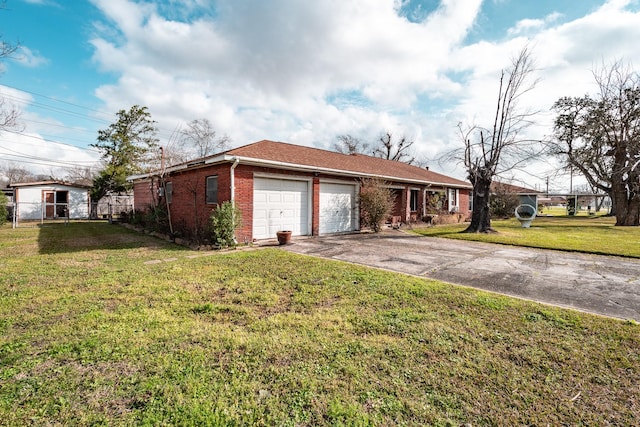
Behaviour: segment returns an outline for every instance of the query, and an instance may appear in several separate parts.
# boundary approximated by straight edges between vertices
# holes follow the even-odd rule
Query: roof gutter
[[[166,173],[174,172],[217,163],[230,162],[234,163],[231,173],[234,174],[236,162],[254,166],[268,166],[296,171],[313,172],[322,172],[334,175],[357,178],[364,176],[377,178],[390,181],[409,183],[418,183],[433,186],[443,186],[453,188],[464,188],[471,189],[472,185],[462,185],[449,183],[407,179],[398,177],[375,174],[355,172],[309,165],[303,165],[271,160],[261,159],[223,154],[218,156],[205,159],[201,159],[195,162],[180,164],[166,169]],[[147,178],[156,175],[152,173],[148,174],[136,175],[128,177],[130,181]],[[232,184],[232,198],[234,194],[233,183]]]
[[[457,184],[436,182],[431,181],[407,179],[398,177],[375,174],[347,171],[336,169],[305,165],[293,164],[284,162],[260,159],[256,159],[243,157],[234,157],[234,159],[241,159],[243,164],[258,166],[270,166],[284,169],[311,172],[322,172],[335,175],[358,178],[363,176],[379,178],[384,180],[409,183],[419,183],[430,186],[439,185],[454,188],[472,188],[471,184],[466,186]]]

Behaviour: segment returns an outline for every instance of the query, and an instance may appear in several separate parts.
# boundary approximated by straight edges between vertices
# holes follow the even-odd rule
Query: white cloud
[[[20,46],[15,54],[12,58],[15,61],[27,67],[36,67],[47,64],[49,60],[37,52],[32,51],[32,50],[25,46]]]
[[[59,144],[43,138],[40,134],[32,132],[3,132],[0,136],[0,165],[4,166],[13,165],[19,165],[35,174],[46,174],[62,179],[70,170],[78,167],[87,167],[95,169],[98,163],[98,155],[84,149],[64,144]]]
[[[516,23],[516,25],[508,30],[508,36],[516,36],[529,33],[533,31],[539,31],[543,29],[552,23],[558,20],[562,16],[559,12],[555,12],[542,19],[524,19]]]
[[[58,177],[64,177],[69,168],[81,167],[95,167],[99,160],[99,154],[92,150],[57,142],[65,138],[56,138],[60,133],[60,129],[67,133],[77,132],[78,129],[69,129],[61,123],[49,117],[44,118],[33,113],[26,112],[20,114],[17,128],[0,130],[0,165],[5,166],[14,164],[22,166],[31,172],[37,174],[48,174]],[[34,100],[30,94],[10,87],[0,85],[0,97],[21,111],[25,111]],[[29,123],[29,131],[23,131],[25,123]]]
[[[466,38],[473,27],[482,4],[480,0],[466,1],[445,0],[421,22],[412,22],[398,15],[400,0],[313,1],[275,0],[268,2],[252,0],[220,0],[214,3],[194,0],[142,3],[119,0],[92,0],[111,23],[96,23],[93,59],[100,68],[118,74],[118,82],[98,88],[95,94],[105,102],[105,110],[114,111],[136,104],[148,106],[154,118],[169,132],[180,124],[202,116],[210,119],[219,133],[229,134],[236,146],[266,138],[329,148],[337,135],[348,133],[374,138],[383,129],[415,136],[419,152],[432,157],[458,143],[454,128],[459,121],[483,121],[492,115],[500,72],[527,42],[531,45],[542,80],[537,89],[525,98],[532,108],[547,112],[555,100],[562,95],[581,95],[591,90],[591,69],[598,63],[620,57],[640,64],[636,41],[640,38],[640,14],[629,10],[630,1],[611,0],[581,19],[568,21],[556,11],[539,20],[527,19],[515,22],[500,41],[468,44]],[[549,134],[552,115],[542,115],[537,134]],[[168,15],[167,10],[184,5],[183,13]]]

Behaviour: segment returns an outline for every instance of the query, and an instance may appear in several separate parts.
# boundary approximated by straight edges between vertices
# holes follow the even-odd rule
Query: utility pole
[[[549,178],[547,175],[546,180],[546,197],[549,197]]]

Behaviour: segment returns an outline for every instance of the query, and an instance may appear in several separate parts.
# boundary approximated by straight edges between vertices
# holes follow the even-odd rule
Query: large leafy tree
[[[135,105],[128,110],[120,110],[116,115],[118,120],[106,129],[98,131],[97,142],[90,145],[102,152],[102,159],[105,166],[94,180],[91,195],[92,201],[96,202],[109,193],[121,193],[130,190],[132,184],[126,180],[128,176],[149,171],[157,155],[158,140],[156,136],[157,129],[147,108]]]
[[[640,75],[618,61],[608,67],[604,67],[598,72],[593,72],[599,91],[594,97],[562,97],[553,105],[557,115],[555,121],[555,139],[552,144],[552,153],[564,156],[567,167],[580,171],[592,187],[597,188],[609,194],[612,200],[613,207],[612,211],[616,217],[616,225],[625,226],[640,226]]]

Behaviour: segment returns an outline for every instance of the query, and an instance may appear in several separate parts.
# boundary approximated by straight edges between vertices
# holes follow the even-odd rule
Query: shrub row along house
[[[436,199],[441,211],[458,213],[463,218],[469,214],[470,184],[420,167],[360,154],[349,155],[286,143],[264,140],[215,155],[168,167],[162,177],[166,191],[159,191],[159,174],[133,175],[135,210],[146,210],[151,206],[160,204],[167,206],[173,230],[191,238],[204,230],[212,210],[223,201],[233,201],[240,210],[242,223],[235,236],[240,243],[260,239],[275,238],[277,230],[290,230],[294,236],[315,235],[356,231],[360,229],[360,211],[358,198],[362,178],[377,178],[385,181],[394,192],[395,204],[392,221],[402,223],[421,220]]]

